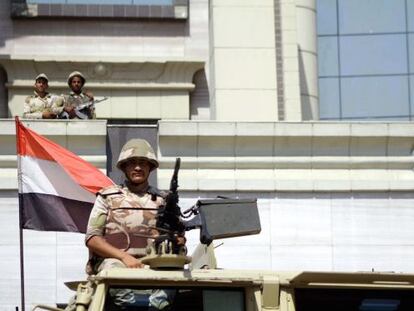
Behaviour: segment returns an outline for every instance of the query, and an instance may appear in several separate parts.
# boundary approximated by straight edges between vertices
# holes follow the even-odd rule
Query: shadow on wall
[[[7,74],[3,67],[0,66],[0,118],[6,118],[11,117],[8,107],[8,93],[5,83],[6,85],[7,79]]]
[[[86,17],[82,15],[75,17],[53,16],[46,18],[10,18],[10,1],[7,1],[9,6],[3,9],[2,17],[12,21],[13,29],[13,37],[34,36],[56,36],[79,37],[97,37],[101,36],[116,37],[172,37],[189,36],[189,19],[183,20],[176,20],[170,19],[162,20],[155,18],[140,18],[142,19],[121,17],[116,18],[94,17]],[[69,4],[70,7],[75,6]]]
[[[174,20],[144,19],[129,19],[125,18],[113,19],[98,18],[94,17],[86,18],[55,17],[45,18],[19,18],[15,19],[11,18],[11,10],[10,1],[2,1],[0,12],[0,47],[5,46],[5,42],[12,38],[39,36],[47,36],[68,37],[64,40],[69,40],[73,38],[75,44],[85,44],[84,40],[80,43],[75,37],[100,37],[104,36],[111,37],[189,37],[189,19],[185,20]],[[7,36],[3,32],[8,32]],[[91,46],[95,43],[90,42]]]
[[[206,74],[204,68],[195,73],[193,79],[193,83],[195,84],[195,88],[190,95],[190,118],[193,120],[209,120],[211,115],[210,110],[210,97],[207,79]]]
[[[12,21],[10,17],[10,1],[1,1],[0,4],[0,48],[2,48],[6,46],[6,41],[10,38],[12,37]]]
[[[298,46],[298,56],[299,66],[300,88],[301,103],[302,115],[302,120],[319,120],[319,112],[317,107],[312,107],[313,104],[310,99],[311,98],[308,84],[307,83],[305,67],[302,55],[300,51],[300,46]]]

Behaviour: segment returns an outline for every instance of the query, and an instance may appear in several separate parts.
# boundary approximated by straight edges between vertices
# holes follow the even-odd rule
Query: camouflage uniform
[[[62,96],[64,100],[64,106],[67,107],[71,107],[76,108],[82,105],[91,101],[90,97],[89,97],[83,93],[79,94],[73,93],[75,92],[70,92],[70,94],[66,95],[62,95]],[[88,119],[94,119],[96,118],[95,109],[93,105],[87,109],[87,113]]]
[[[33,95],[27,97],[25,101],[23,117],[30,119],[42,119],[43,112],[48,111],[55,113],[56,115],[60,114],[63,110],[63,98],[59,96],[48,93],[47,92],[45,97],[41,98],[35,90]]]
[[[137,258],[145,256],[146,252],[146,246],[152,241],[151,237],[156,236],[159,232],[155,229],[156,221],[156,214],[159,207],[164,204],[163,194],[151,186],[147,186],[142,192],[138,193],[131,192],[127,187],[114,185],[103,189],[99,192],[89,219],[85,240],[86,243],[92,236],[101,236],[110,244],[120,249]],[[94,254],[90,254],[92,255],[87,265],[86,270],[88,274],[94,274],[106,268],[115,267],[126,267],[123,263],[117,259],[111,258],[104,259]]]

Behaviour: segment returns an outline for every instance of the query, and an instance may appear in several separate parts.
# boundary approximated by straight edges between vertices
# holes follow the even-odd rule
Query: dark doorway
[[[124,181],[124,176],[122,172],[116,168],[118,157],[123,145],[129,140],[133,138],[139,138],[147,140],[151,145],[156,153],[158,146],[157,135],[158,129],[157,120],[151,120],[140,123],[134,123],[122,120],[109,120],[107,127],[107,174],[115,183],[119,184]],[[153,186],[157,187],[157,179],[156,170],[150,174],[149,183]]]

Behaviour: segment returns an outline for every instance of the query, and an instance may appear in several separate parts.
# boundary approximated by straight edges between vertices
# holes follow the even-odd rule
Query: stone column
[[[318,83],[317,56],[317,39],[316,16],[316,0],[296,0],[296,12],[297,32],[298,54],[299,59],[300,85],[301,96],[302,116],[302,120],[319,120],[319,106]]]

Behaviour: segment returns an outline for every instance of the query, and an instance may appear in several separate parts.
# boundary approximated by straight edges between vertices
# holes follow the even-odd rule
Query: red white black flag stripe
[[[19,198],[21,213],[21,228],[48,231],[60,231],[85,232],[89,214],[94,202],[96,192],[103,188],[114,183],[98,169],[71,152],[31,130],[27,128],[16,118],[16,126],[19,184]]]

